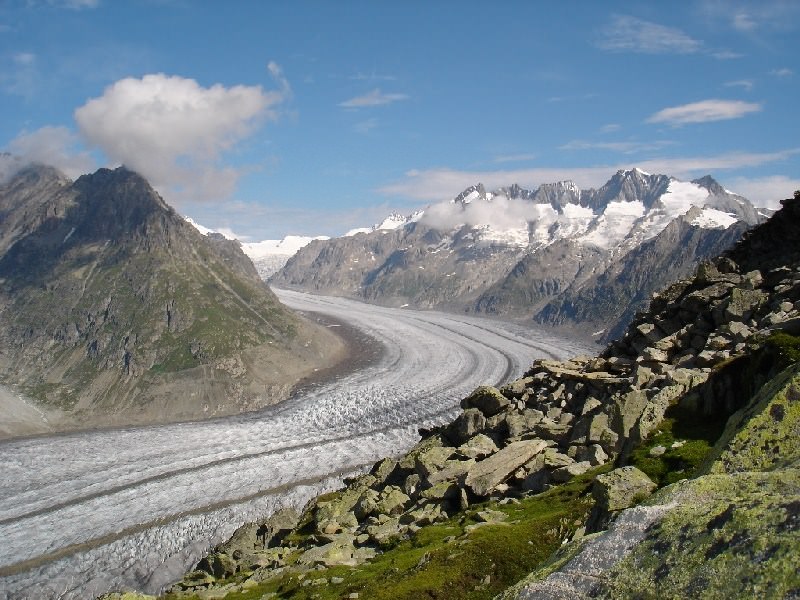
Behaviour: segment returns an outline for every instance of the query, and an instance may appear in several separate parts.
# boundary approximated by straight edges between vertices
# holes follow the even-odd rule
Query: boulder
[[[416,455],[414,469],[423,481],[427,479],[434,473],[442,469],[450,458],[455,453],[455,448],[447,446],[429,448],[421,452]]]
[[[218,579],[227,577],[234,574],[237,569],[237,563],[232,557],[224,553],[211,553],[200,561],[197,566],[197,570],[209,574]]]
[[[493,440],[484,434],[477,434],[465,442],[457,449],[459,454],[465,457],[479,460],[496,452],[498,449]]]
[[[472,468],[475,463],[475,459],[468,459],[466,460],[456,460],[448,461],[444,468],[431,475],[427,480],[423,482],[426,486],[433,486],[441,482],[455,482],[459,480]]]
[[[381,493],[376,507],[376,511],[381,514],[392,515],[400,514],[404,511],[405,505],[410,502],[410,498],[397,487],[391,485]]]
[[[579,475],[581,475],[588,471],[592,466],[589,461],[584,461],[580,462],[576,462],[556,469],[551,473],[551,479],[557,483],[564,483]]]
[[[461,400],[461,408],[465,409],[476,408],[486,417],[490,417],[501,412],[510,404],[510,400],[503,395],[499,390],[491,386],[480,386],[467,397]]]
[[[524,440],[512,443],[491,456],[475,464],[473,468],[467,473],[464,484],[469,489],[477,496],[486,496],[496,486],[505,480],[518,468],[526,463],[538,454],[547,448],[547,443],[542,440]]]
[[[376,556],[373,548],[355,548],[353,536],[345,534],[326,544],[311,547],[298,557],[297,562],[302,565],[321,565],[325,567],[340,566],[357,566]]]
[[[602,510],[610,512],[616,512],[635,505],[639,503],[656,489],[656,484],[644,473],[634,466],[628,466],[616,469],[608,473],[597,476],[592,491],[593,497]]]
[[[367,526],[366,531],[372,541],[378,544],[384,544],[396,540],[405,534],[409,528],[405,525],[401,524],[399,518],[393,518],[383,523]]]
[[[486,417],[478,408],[470,408],[465,410],[451,423],[445,428],[445,435],[455,444],[462,444],[486,428]]]

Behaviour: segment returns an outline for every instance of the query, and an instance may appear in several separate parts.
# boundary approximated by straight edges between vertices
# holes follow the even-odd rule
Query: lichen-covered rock
[[[459,454],[467,458],[478,459],[484,458],[498,451],[498,449],[494,441],[484,434],[477,434],[465,442],[457,449]]]
[[[485,496],[497,485],[506,479],[518,468],[547,448],[547,443],[541,440],[525,440],[512,443],[491,456],[477,463],[468,473],[465,480],[465,486],[478,496]]]
[[[616,469],[608,473],[597,476],[592,490],[592,494],[598,505],[604,511],[613,512],[622,510],[640,502],[655,490],[656,484],[644,473],[635,467],[629,466]]]
[[[485,415],[476,408],[470,408],[465,410],[452,422],[445,428],[445,434],[454,444],[458,445],[463,444],[487,427],[487,421]]]
[[[461,408],[465,409],[476,408],[488,418],[501,412],[510,404],[510,400],[503,395],[498,389],[490,386],[480,386],[471,394],[461,401]]]

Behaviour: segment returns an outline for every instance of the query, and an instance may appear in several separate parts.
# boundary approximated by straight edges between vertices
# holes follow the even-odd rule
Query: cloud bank
[[[274,62],[267,68],[279,84],[279,91],[264,91],[261,86],[240,85],[228,87],[218,84],[205,88],[192,79],[156,74],[120,80],[106,88],[102,96],[92,99],[75,111],[74,116],[82,136],[89,144],[102,150],[111,160],[125,165],[139,172],[159,188],[171,188],[179,191],[181,196],[199,200],[225,197],[231,193],[240,174],[236,169],[217,167],[218,159],[236,143],[251,134],[263,121],[277,118],[276,108],[291,92],[279,68]]]

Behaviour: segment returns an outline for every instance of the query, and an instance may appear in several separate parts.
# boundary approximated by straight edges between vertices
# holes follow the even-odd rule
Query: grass
[[[693,476],[722,434],[728,416],[718,416],[700,415],[693,411],[674,406],[666,412],[664,420],[649,438],[631,453],[630,464],[637,467],[661,487]],[[665,447],[665,452],[658,456],[651,455],[651,450],[658,446]],[[676,441],[680,444],[673,448]]]
[[[244,590],[241,585],[250,574],[242,573],[223,583],[236,583],[236,588],[225,597],[229,600],[255,600],[274,592],[276,598],[337,600],[355,592],[362,599],[389,600],[435,599],[446,600],[481,600],[491,598],[521,579],[543,562],[584,523],[592,505],[590,490],[593,479],[599,472],[609,470],[608,466],[596,469],[545,493],[523,499],[517,504],[484,503],[476,505],[442,523],[422,528],[411,539],[397,543],[368,563],[357,567],[336,567],[304,573],[288,572]],[[505,523],[481,525],[469,532],[468,527],[477,523],[476,513],[487,508],[501,511],[507,515]],[[331,583],[332,578],[342,579],[341,583]],[[165,600],[179,597],[167,594]]]

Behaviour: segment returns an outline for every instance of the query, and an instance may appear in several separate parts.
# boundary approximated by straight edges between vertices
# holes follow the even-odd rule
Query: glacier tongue
[[[254,413],[211,421],[97,431],[3,442],[0,469],[4,473],[0,500],[0,590],[13,599],[89,598],[113,588],[136,588],[155,593],[191,567],[208,548],[226,539],[242,521],[263,518],[284,504],[300,505],[314,494],[337,485],[343,475],[364,468],[381,457],[401,453],[417,440],[416,428],[441,423],[456,414],[459,400],[479,384],[496,383],[519,375],[535,356],[563,357],[588,351],[581,345],[514,324],[459,315],[384,308],[336,298],[317,297],[276,290],[282,302],[307,313],[321,312],[358,328],[381,343],[384,351],[371,366],[327,384],[306,389],[285,403]]]

